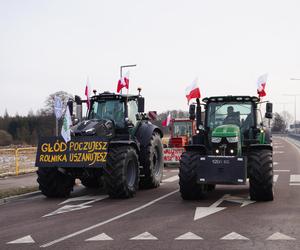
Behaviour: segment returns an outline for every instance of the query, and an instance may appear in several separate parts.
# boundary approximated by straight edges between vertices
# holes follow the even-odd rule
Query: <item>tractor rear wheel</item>
[[[144,176],[141,177],[140,182],[140,187],[145,189],[150,188],[155,188],[159,186],[163,176],[163,170],[164,166],[163,159],[163,147],[160,135],[157,133],[153,133],[149,143],[146,149],[145,158],[146,159],[143,159],[144,164],[143,165]]]
[[[37,181],[39,184],[39,188],[44,195],[48,197],[65,197],[69,196],[75,184],[75,180],[72,176],[62,172],[57,169],[58,168],[39,168],[37,172],[38,178],[37,177]]]
[[[262,201],[272,201],[274,197],[273,188],[273,168],[272,151],[267,149],[261,150],[253,150],[249,153],[248,160],[249,179],[250,183],[250,196],[251,200]]]
[[[110,148],[108,153],[107,164],[104,170],[103,174],[104,184],[106,189],[108,193],[111,198],[129,198],[134,196],[138,188],[139,178],[139,166],[138,157],[136,151],[133,147],[129,146],[116,146]]]
[[[206,184],[197,184],[197,176],[196,172],[197,162],[199,162],[199,160],[200,154],[196,152],[192,152],[186,151],[188,152],[183,152],[182,156],[181,154],[179,173],[179,182],[181,197],[185,200],[194,200],[204,198],[209,188],[210,187]]]

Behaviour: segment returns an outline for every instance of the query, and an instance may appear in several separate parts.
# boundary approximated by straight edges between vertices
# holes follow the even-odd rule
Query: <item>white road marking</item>
[[[282,154],[286,152],[283,151],[273,151],[273,154]]]
[[[205,217],[223,210],[227,208],[225,207],[218,207],[223,201],[227,201],[241,204],[242,205],[239,207],[243,207],[253,203],[255,203],[255,201],[252,201],[247,198],[235,196],[231,196],[230,194],[225,194],[224,196],[208,207],[196,207],[195,213],[194,216],[194,221]]]
[[[113,240],[113,238],[112,238],[106,234],[104,233],[102,233],[100,234],[85,240],[86,241],[100,241]]]
[[[141,234],[134,237],[130,238],[130,240],[157,240],[159,239],[148,232],[145,232]]]
[[[31,236],[32,235],[27,235],[27,236],[17,239],[13,241],[8,242],[5,244],[16,244],[31,243],[35,243],[35,242]]]
[[[293,186],[300,186],[300,183],[291,183],[288,185]]]
[[[273,175],[273,183],[276,183],[278,180],[279,175],[275,174],[277,175]]]
[[[179,171],[179,169],[172,169],[174,170],[170,170],[170,172],[174,173],[178,173]]]
[[[277,162],[273,162],[273,164],[274,166],[280,164]]]
[[[290,170],[285,170],[275,169],[272,171],[277,172],[290,172]]]
[[[283,234],[279,232],[277,232],[271,235],[271,236],[266,239],[268,240],[296,240],[296,239],[287,235]]]
[[[242,205],[239,207],[243,207],[253,203],[255,203],[255,201],[251,201],[250,199],[242,197],[227,195],[225,195],[223,199],[225,201],[233,202],[235,203],[239,203]]]
[[[98,223],[91,226],[75,232],[62,237],[47,243],[40,246],[41,247],[43,248],[51,246],[58,243],[76,236],[86,232],[94,229],[101,226],[117,220],[126,216],[132,214],[150,206],[158,202],[159,201],[164,199],[178,192],[178,188],[177,190],[171,192],[158,198],[151,201],[147,203],[132,210],[126,212],[122,214],[116,216],[104,221]]]
[[[81,201],[94,200],[103,199],[103,195],[101,196],[97,195],[99,196],[94,196],[87,195],[78,197],[70,198],[58,204],[60,205],[75,201]],[[106,198],[108,197],[107,195]]]
[[[300,175],[298,174],[296,175],[290,175],[290,182],[300,182]]]
[[[223,199],[225,195],[224,196],[208,207],[196,207],[195,213],[194,216],[194,221],[205,217],[223,210],[227,208],[225,207],[216,207],[219,205],[223,202],[224,199]]]
[[[230,233],[221,238],[221,240],[248,240],[250,239],[246,237],[239,234],[235,232],[231,232],[233,233]]]
[[[91,197],[87,200],[92,200],[90,201],[75,205],[66,205],[50,213],[43,216],[41,217],[48,217],[54,215],[65,213],[73,211],[80,210],[91,207],[89,204],[102,200],[108,198],[108,195],[102,195],[98,196],[89,196]],[[78,196],[77,198],[72,198],[67,200],[62,203],[59,204],[62,204],[67,203],[67,202],[80,200]],[[88,198],[83,196],[83,200],[85,200]],[[94,198],[91,198],[92,197]]]
[[[276,145],[273,147],[277,149],[278,148],[284,148],[284,146],[280,145]]]
[[[163,183],[168,183],[176,181],[180,178],[178,177],[180,176],[176,175],[174,176],[173,176],[163,180]]]
[[[184,234],[179,236],[180,237],[175,238],[175,240],[203,240],[203,238],[191,232],[188,232]]]

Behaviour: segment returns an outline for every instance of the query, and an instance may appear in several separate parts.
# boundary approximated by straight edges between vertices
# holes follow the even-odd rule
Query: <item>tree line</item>
[[[26,116],[18,116],[20,115],[10,116],[6,111],[4,116],[0,116],[0,146],[4,146],[14,144],[36,145],[40,136],[55,136],[55,118],[53,110],[54,98],[55,95],[60,96],[65,106],[68,99],[72,97],[71,95],[62,91],[60,91],[50,95],[46,100],[44,109],[39,110],[35,115],[32,111]],[[283,114],[275,113],[271,125],[272,131],[282,133],[287,131],[289,122],[290,124],[292,119],[290,114],[286,112],[281,113]],[[171,114],[171,118],[188,118],[188,111],[176,110],[170,110],[157,114],[157,119],[151,123],[153,123],[161,128],[164,134],[167,135],[170,133],[169,127],[161,127],[162,121],[166,119],[169,113]],[[61,127],[61,121],[59,121],[59,132]]]

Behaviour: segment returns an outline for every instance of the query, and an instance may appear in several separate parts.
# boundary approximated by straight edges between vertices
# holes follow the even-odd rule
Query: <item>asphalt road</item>
[[[178,170],[174,168],[165,169],[163,184],[159,189],[139,191],[135,198],[124,200],[112,200],[99,191],[89,190],[78,185],[69,199],[48,199],[39,194],[20,197],[0,206],[0,249],[122,249],[258,249],[300,249],[300,149],[283,139],[274,137],[275,200],[271,202],[257,202],[251,203],[248,199],[248,186],[217,186],[216,190],[210,194],[206,200],[196,201],[183,201],[178,191]]]

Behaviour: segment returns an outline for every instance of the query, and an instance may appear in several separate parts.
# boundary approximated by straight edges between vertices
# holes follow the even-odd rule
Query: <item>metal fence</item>
[[[36,171],[35,165],[36,147],[27,147],[25,148],[14,148],[0,149],[0,177],[11,175],[18,175],[24,173],[28,173]]]

